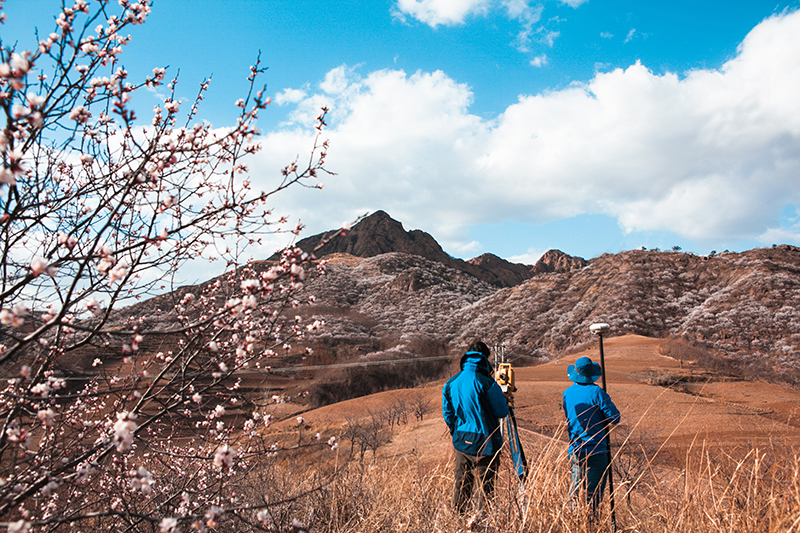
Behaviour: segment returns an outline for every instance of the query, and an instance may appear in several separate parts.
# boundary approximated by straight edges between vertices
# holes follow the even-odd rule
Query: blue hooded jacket
[[[461,358],[461,371],[449,380],[443,388],[442,401],[443,416],[452,437],[454,449],[473,456],[493,456],[501,450],[503,442],[499,427],[499,420],[509,415],[508,403],[500,387],[493,378],[492,366],[480,352],[468,352]]]
[[[621,417],[620,413],[608,394],[600,387],[593,383],[585,384],[575,383],[563,392],[563,407],[568,423],[569,441],[569,454],[595,455],[608,453],[604,430],[606,421],[611,424],[619,424]]]

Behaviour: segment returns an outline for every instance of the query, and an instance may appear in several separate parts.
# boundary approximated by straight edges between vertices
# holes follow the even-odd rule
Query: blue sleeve
[[[621,421],[621,416],[620,412],[606,392],[601,389],[600,402],[600,407],[605,416],[607,421],[612,424],[617,424]]]
[[[455,426],[455,411],[453,407],[449,392],[450,383],[449,382],[443,387],[442,400],[442,409],[443,417],[448,427],[451,434],[453,433]]]
[[[508,401],[502,391],[501,387],[494,381],[492,381],[487,392],[490,407],[495,417],[499,419],[507,417],[509,413]]]

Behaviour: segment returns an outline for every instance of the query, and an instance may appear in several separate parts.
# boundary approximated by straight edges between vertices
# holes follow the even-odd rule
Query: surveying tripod
[[[505,361],[505,346],[495,347],[495,359],[496,365],[495,380],[501,388],[508,402],[509,410],[509,415],[501,422],[501,429],[509,444],[511,452],[514,471],[518,479],[521,481],[527,476],[528,466],[522,445],[519,437],[516,418],[514,412],[514,404],[513,393],[517,390],[515,386],[513,365]],[[498,363],[498,351],[500,354],[500,359]]]

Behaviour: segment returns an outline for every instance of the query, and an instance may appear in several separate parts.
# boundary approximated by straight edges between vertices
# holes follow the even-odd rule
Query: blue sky
[[[261,1],[155,0],[146,25],[131,29],[132,40],[123,57],[132,78],[143,77],[155,67],[169,66],[170,76],[180,70],[179,95],[190,101],[203,77],[212,76],[211,88],[199,115],[222,128],[236,116],[234,102],[246,88],[245,78],[258,53],[269,70],[263,79],[274,101],[259,122],[265,147],[250,166],[255,181],[269,187],[285,164],[310,149],[312,120],[322,104],[331,106],[329,168],[338,175],[326,178],[323,191],[303,189],[285,193],[275,210],[306,223],[308,236],[381,208],[410,228],[429,231],[451,255],[468,258],[487,252],[530,264],[550,247],[587,258],[639,247],[668,249],[675,245],[700,254],[785,243],[800,245],[800,97],[800,1],[690,1],[652,2],[611,0],[532,1],[526,0],[297,0]],[[21,49],[34,47],[33,28],[49,34],[61,0],[6,0],[2,7],[8,19],[0,31],[5,46],[17,39]],[[137,95],[143,112],[160,100],[156,92]],[[286,240],[280,236],[255,254],[266,255]]]

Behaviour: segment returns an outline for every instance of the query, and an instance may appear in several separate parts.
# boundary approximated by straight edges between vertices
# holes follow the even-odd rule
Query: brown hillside
[[[614,445],[637,443],[668,463],[681,456],[691,447],[698,449],[718,448],[730,453],[741,447],[793,446],[800,442],[800,392],[794,389],[760,382],[734,381],[688,365],[682,370],[678,361],[659,354],[664,340],[629,335],[605,340],[605,349],[608,390],[622,414],[622,423],[614,430]],[[452,454],[449,436],[441,416],[440,397],[443,381],[416,389],[386,392],[309,411],[303,415],[310,427],[323,430],[327,434],[341,432],[346,419],[366,418],[399,398],[425,397],[434,409],[423,421],[397,427],[391,442],[380,450],[381,456],[394,458],[414,456],[428,462],[447,462]],[[561,409],[561,394],[571,383],[566,376],[567,366],[583,355],[599,360],[598,347],[594,345],[584,352],[569,355],[536,367],[516,368],[516,413],[523,440],[529,444],[553,438],[563,440],[563,413]],[[696,380],[668,387],[652,384],[656,378],[672,373]],[[278,429],[291,428],[295,421],[289,420],[278,425]]]
[[[764,362],[777,368],[799,369],[800,363],[800,249],[789,246],[778,247],[704,257],[681,253],[645,251],[631,251],[597,257],[584,268],[565,273],[540,275],[519,286],[499,291],[474,306],[463,309],[449,319],[447,331],[452,331],[457,342],[464,343],[476,336],[507,344],[517,354],[548,357],[589,340],[588,326],[596,321],[612,324],[612,335],[630,333],[655,337],[669,336],[686,338],[739,361]]]

